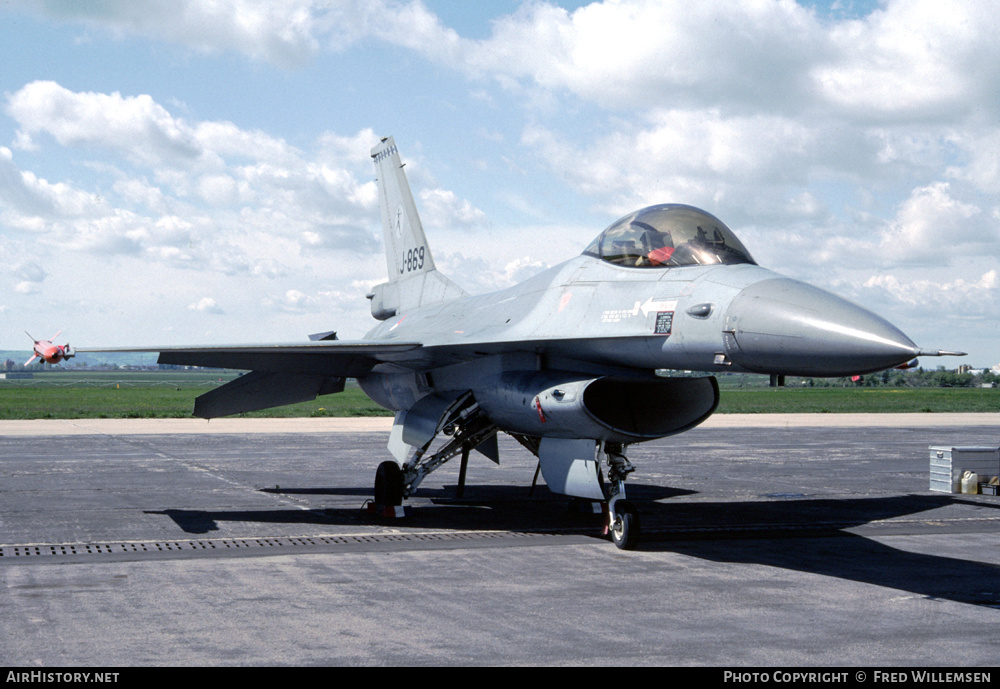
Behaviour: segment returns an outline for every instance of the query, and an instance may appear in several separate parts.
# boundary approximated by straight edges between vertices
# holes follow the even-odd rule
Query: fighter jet
[[[888,321],[838,296],[760,267],[732,230],[710,212],[670,202],[642,208],[613,222],[576,256],[508,289],[473,297],[437,270],[393,139],[389,136],[373,148],[389,279],[367,295],[377,325],[361,340],[341,341],[331,332],[311,336],[311,342],[253,345],[193,346],[123,350],[159,352],[159,363],[242,369],[250,372],[196,399],[194,416],[210,418],[304,401],[344,390],[345,378],[355,378],[368,397],[396,414],[387,448],[392,457],[376,467],[373,500],[377,514],[397,514],[429,473],[461,454],[460,490],[471,449],[499,463],[497,432],[508,433],[537,457],[544,481],[552,492],[604,505],[607,531],[618,548],[634,548],[640,535],[639,513],[626,496],[625,482],[635,468],[626,455],[629,445],[688,431],[707,419],[719,405],[719,386],[713,374],[735,372],[827,377],[858,375],[905,365],[916,357],[962,353],[921,349]]]
[[[74,353],[68,343],[65,345],[56,345],[52,342],[61,334],[61,330],[49,340],[35,340],[30,334],[26,332],[29,338],[33,339],[33,356],[23,365],[27,367],[39,357],[45,362],[53,365],[59,363],[64,360],[73,357]]]

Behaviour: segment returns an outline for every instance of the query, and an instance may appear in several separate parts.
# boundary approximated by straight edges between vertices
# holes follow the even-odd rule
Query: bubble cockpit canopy
[[[690,206],[678,204],[660,204],[638,210],[614,222],[595,239],[583,253],[617,265],[646,268],[663,268],[689,265],[755,263],[747,250],[727,226],[709,213]]]

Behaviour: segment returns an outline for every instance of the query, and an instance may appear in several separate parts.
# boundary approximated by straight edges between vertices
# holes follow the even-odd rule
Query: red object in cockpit
[[[653,250],[648,253],[647,257],[651,264],[655,266],[666,263],[671,257],[674,251],[674,247],[669,247],[665,246],[660,248]]]

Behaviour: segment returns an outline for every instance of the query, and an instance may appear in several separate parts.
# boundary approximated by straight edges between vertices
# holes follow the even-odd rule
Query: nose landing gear
[[[618,499],[609,508],[609,519],[610,523],[609,530],[612,540],[616,547],[623,550],[630,550],[635,548],[639,541],[640,527],[639,516],[635,508],[628,500]]]
[[[608,466],[609,485],[606,489],[608,496],[608,524],[607,529],[616,547],[625,550],[634,549],[639,542],[640,528],[639,516],[635,506],[625,497],[625,480],[636,469],[624,455],[624,445],[606,443],[603,449]]]

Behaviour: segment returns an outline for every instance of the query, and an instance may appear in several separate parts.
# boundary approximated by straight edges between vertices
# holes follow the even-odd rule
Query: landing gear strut
[[[635,507],[625,496],[625,482],[628,476],[635,468],[624,455],[624,446],[619,444],[605,443],[601,449],[605,455],[608,467],[609,485],[605,488],[608,498],[608,530],[615,545],[620,549],[627,550],[634,549],[638,543],[640,532],[640,522],[638,513]]]
[[[459,480],[459,498],[464,490],[466,470],[470,451],[497,434],[497,429],[480,410],[470,395],[464,398],[442,419],[433,435],[422,447],[418,447],[412,457],[401,466],[393,461],[382,462],[376,471],[374,494],[374,511],[378,514],[385,514],[385,509],[401,506],[404,500],[412,496],[424,478],[455,456],[462,455],[462,465]],[[433,441],[441,431],[452,437],[433,453],[427,453]]]

